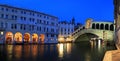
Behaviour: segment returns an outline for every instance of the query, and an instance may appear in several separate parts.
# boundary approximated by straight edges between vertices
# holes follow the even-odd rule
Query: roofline
[[[13,6],[5,4],[0,4],[0,6],[5,6],[6,7],[13,8],[17,9],[22,10],[33,12],[45,15],[59,19],[58,17],[48,14],[47,14],[33,10],[22,8],[20,8]]]

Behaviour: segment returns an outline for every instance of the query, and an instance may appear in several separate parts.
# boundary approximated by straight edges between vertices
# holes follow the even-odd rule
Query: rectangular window
[[[12,12],[14,12],[14,9],[12,9]]]
[[[6,8],[6,11],[8,11],[8,8]]]
[[[43,17],[46,18],[46,16]]]
[[[47,31],[48,33],[48,29],[47,27]]]
[[[1,8],[2,11],[4,11],[4,8]]]
[[[41,32],[41,27],[39,29]]]
[[[17,29],[17,24],[16,25],[15,23],[14,28]]]
[[[46,21],[44,21],[44,24],[46,24]]]
[[[7,28],[8,24],[6,22],[5,24],[5,28]]]
[[[42,23],[40,19],[39,23]]]
[[[1,28],[3,28],[3,22],[1,22]]]
[[[46,31],[46,28],[44,26],[44,31]]]
[[[42,17],[42,15],[39,16]]]
[[[15,10],[15,13],[17,13],[17,10]]]
[[[12,19],[14,19],[14,15],[12,15]]]
[[[33,17],[32,21],[33,23],[35,19]]]
[[[17,20],[17,16],[15,16],[15,20]]]
[[[39,14],[37,14],[37,17],[39,17]]]
[[[32,15],[34,16],[34,12]]]
[[[6,19],[8,19],[8,15],[6,15]]]
[[[34,25],[32,25],[32,30],[34,30]]]
[[[54,34],[51,34],[51,37],[54,37]]]
[[[48,19],[49,19],[48,15],[47,18]]]
[[[31,32],[31,25],[29,25],[29,29]]]
[[[26,20],[26,17],[24,17],[24,20]]]
[[[47,20],[47,25],[49,25],[49,22]]]
[[[21,14],[23,14],[23,11],[21,11]]]
[[[22,31],[22,25],[21,23],[20,28]]]
[[[25,10],[24,13],[25,14],[26,14]]]
[[[11,24],[11,29],[13,29],[13,24]]]
[[[1,14],[1,18],[4,18],[4,14]]]
[[[24,24],[24,30],[26,30],[26,26]]]
[[[21,20],[23,20],[23,17],[21,17]]]

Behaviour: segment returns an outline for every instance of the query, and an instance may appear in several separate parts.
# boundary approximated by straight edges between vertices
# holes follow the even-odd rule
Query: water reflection
[[[20,59],[22,54],[22,46],[18,45],[17,45],[13,47],[13,51],[15,56],[15,58]]]
[[[44,45],[40,45],[39,48],[40,57],[41,56],[43,56],[44,52]]]
[[[25,58],[28,58],[30,55],[30,45],[24,45],[23,48],[23,54]]]
[[[35,59],[38,53],[38,45],[31,45],[31,50],[33,59],[34,57]]]
[[[85,61],[91,61],[91,57],[89,53],[86,53],[85,56]]]
[[[63,56],[63,52],[64,54],[63,49],[63,44],[58,44],[58,49],[59,57],[62,58]]]
[[[102,45],[98,46],[97,44],[90,46],[91,45],[85,42],[85,44],[83,43],[79,44],[81,43],[76,44],[72,43],[64,43],[54,44],[38,45],[3,45],[5,46],[1,45],[2,46],[4,47],[0,47],[0,52],[1,57],[6,57],[3,59],[4,58],[0,58],[1,61],[101,61],[105,52],[107,49],[107,47],[103,47]],[[108,50],[111,49],[115,49],[113,48],[109,48]],[[4,60],[1,60],[2,59]]]
[[[61,43],[59,44],[58,45],[58,49],[59,57],[61,58],[65,55],[69,56],[70,53],[71,55],[72,44],[71,43],[67,43],[65,44]]]
[[[67,54],[71,54],[72,44],[70,43],[65,44],[67,45]]]
[[[13,45],[7,45],[6,48],[8,60],[12,60],[12,55],[13,57],[12,53],[13,49]]]

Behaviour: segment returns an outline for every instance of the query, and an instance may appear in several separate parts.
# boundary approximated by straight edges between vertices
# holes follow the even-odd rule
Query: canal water
[[[91,45],[90,43],[86,42],[83,42],[79,43],[65,43],[53,44],[37,45],[0,45],[0,61],[102,61],[105,53],[107,50],[111,50],[116,49],[115,46],[98,45]]]

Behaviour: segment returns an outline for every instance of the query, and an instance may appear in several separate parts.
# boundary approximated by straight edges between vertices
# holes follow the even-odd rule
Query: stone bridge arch
[[[75,42],[88,41],[90,41],[91,38],[99,38],[99,36],[95,34],[89,33],[86,33],[79,35],[78,38],[76,38]]]
[[[85,29],[81,30],[78,32],[74,32],[76,33],[72,35],[73,41],[74,43],[78,37],[82,35],[87,33],[92,34],[98,36],[98,38],[105,39],[107,41],[112,41],[113,39],[113,31],[105,30],[93,29]]]

